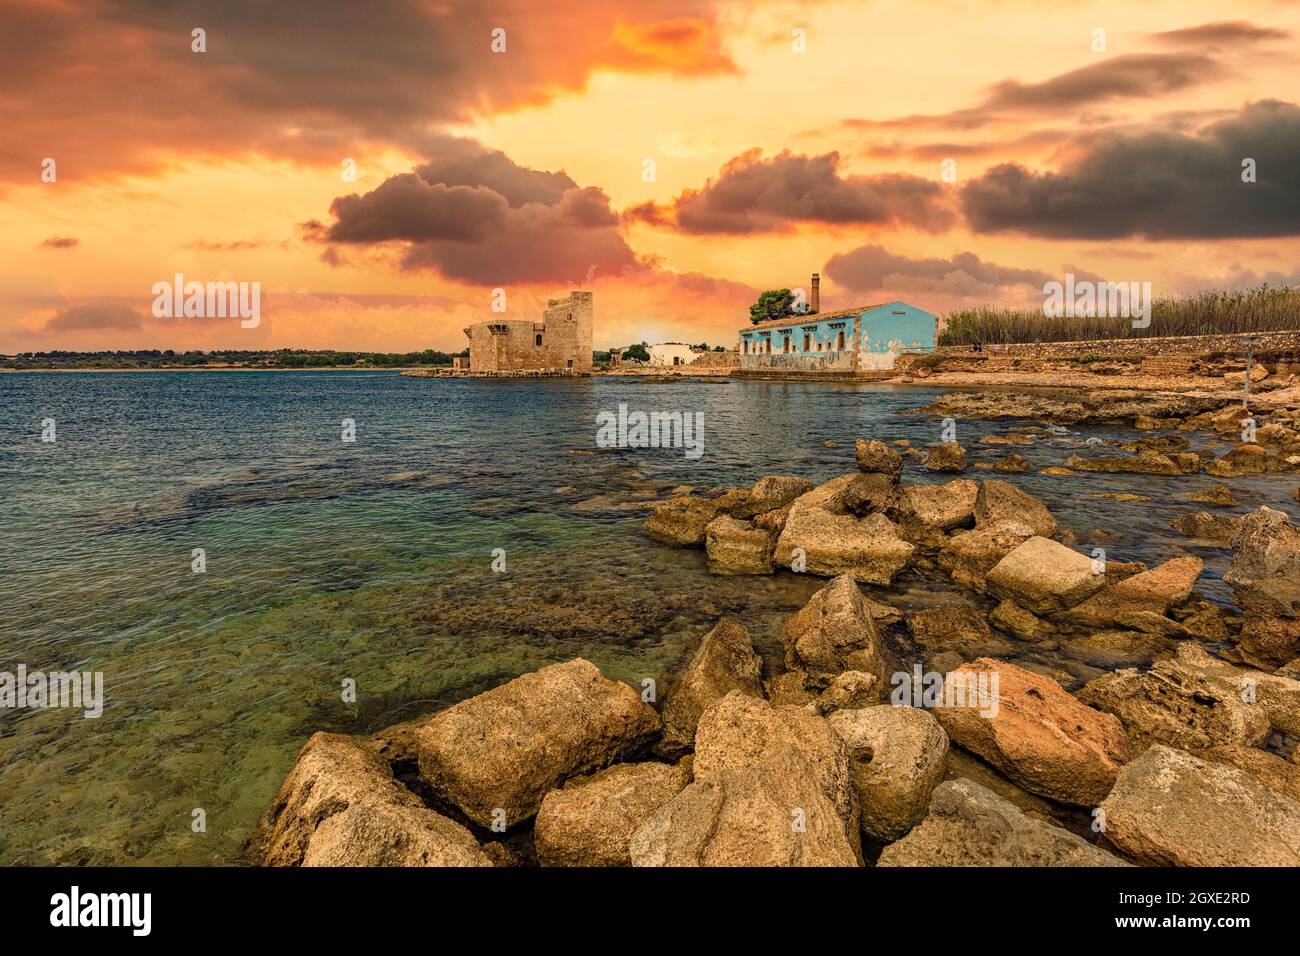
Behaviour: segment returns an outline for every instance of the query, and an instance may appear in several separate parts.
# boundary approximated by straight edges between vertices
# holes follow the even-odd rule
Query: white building
[[[697,355],[691,346],[677,343],[666,343],[649,346],[650,364],[658,366],[667,366],[686,365],[691,363]]]

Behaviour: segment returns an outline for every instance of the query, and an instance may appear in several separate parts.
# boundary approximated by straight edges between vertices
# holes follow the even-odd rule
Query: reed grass
[[[1152,305],[1150,327],[1134,328],[1130,319],[1107,317],[1048,318],[1040,309],[1008,309],[989,306],[955,311],[947,315],[947,330],[940,336],[939,345],[1000,344],[1251,333],[1300,329],[1300,288],[1263,286],[1236,292],[1212,291],[1186,297],[1157,299]]]

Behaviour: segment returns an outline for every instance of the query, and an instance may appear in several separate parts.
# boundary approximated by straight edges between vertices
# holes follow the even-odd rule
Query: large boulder
[[[762,701],[734,692],[702,714],[697,734],[693,782],[637,829],[630,843],[631,862],[638,866],[860,866],[859,827],[847,747],[822,718],[801,707],[773,707]]]
[[[1277,455],[1270,455],[1263,446],[1256,444],[1243,444],[1232,449],[1221,458],[1204,462],[1204,468],[1207,474],[1217,477],[1225,478],[1290,470],[1287,460]]]
[[[898,521],[901,535],[917,544],[938,546],[944,543],[946,532],[958,527],[970,527],[974,520],[973,512],[978,486],[975,482],[964,479],[954,479],[942,485],[910,484],[901,487],[890,513]]]
[[[1006,524],[1029,525],[1037,536],[1049,538],[1057,531],[1057,523],[1052,514],[1042,502],[1008,482],[997,480],[987,480],[980,483],[973,510],[976,527],[981,528]]]
[[[724,772],[692,783],[636,830],[628,846],[633,866],[641,867],[853,867],[861,864],[832,803],[810,778],[777,770],[749,768]]]
[[[495,811],[503,810],[508,827],[535,815],[545,795],[569,777],[597,770],[648,745],[660,730],[660,717],[628,685],[606,679],[591,662],[580,658],[548,666],[457,704],[433,716],[415,734],[420,772],[435,792],[480,824],[491,825]]]
[[[1100,628],[1117,625],[1143,631],[1163,632],[1150,619],[1164,616],[1170,608],[1186,602],[1204,567],[1202,559],[1188,555],[1169,560],[1158,566],[1108,586],[1072,609],[1064,616],[1071,624]]]
[[[812,506],[840,515],[860,515],[884,509],[892,504],[896,491],[896,480],[885,474],[854,472],[827,481],[802,495],[793,502],[793,506]]]
[[[931,793],[942,777],[948,748],[948,737],[933,716],[924,710],[905,706],[880,705],[834,712],[827,718],[830,726],[845,742],[848,748],[852,777],[857,794],[862,832],[877,840],[892,841],[904,835],[926,815]]]
[[[1064,463],[1065,468],[1080,471],[1112,473],[1133,473],[1170,476],[1195,473],[1199,466],[1199,459],[1193,453],[1188,459],[1181,455],[1172,456],[1144,450],[1135,456],[1106,456],[1094,458],[1086,458],[1077,455],[1068,457]]]
[[[858,822],[856,796],[849,768],[849,752],[843,740],[831,730],[826,720],[802,707],[773,707],[765,701],[734,692],[705,711],[699,723],[693,771],[696,780],[706,780],[728,770],[751,769],[776,769],[809,775],[835,808],[851,840],[856,842]]]
[[[705,544],[711,570],[725,573],[742,574],[768,574],[773,572],[772,556],[775,540],[774,536],[766,530],[754,527],[751,523],[724,515],[714,519],[706,527]]]
[[[756,483],[751,490],[746,503],[747,517],[752,517],[787,506],[799,497],[813,490],[814,486],[813,482],[797,476],[765,476]]]
[[[1300,613],[1300,529],[1291,524],[1285,513],[1264,506],[1243,517],[1230,542],[1234,551],[1232,565],[1223,580],[1233,587],[1238,604],[1244,611],[1277,616],[1295,616]]]
[[[1300,801],[1300,763],[1285,760],[1275,754],[1257,748],[1228,743],[1195,753],[1201,758],[1210,762],[1228,765],[1249,773],[1269,788],[1294,800]]]
[[[865,672],[883,681],[883,664],[880,638],[868,605],[853,577],[846,574],[837,577],[814,594],[804,607],[787,619],[782,631],[786,669],[806,671],[812,683],[823,685],[840,673],[850,670]]]
[[[660,808],[676,796],[690,781],[683,767],[660,763],[615,764],[587,778],[569,781],[563,788],[551,791],[544,799],[536,818],[534,834],[538,860],[545,866],[631,866],[629,846],[633,833]]]
[[[1240,522],[1239,517],[1202,511],[1188,514],[1173,519],[1170,523],[1173,528],[1188,537],[1226,547],[1235,533]]]
[[[966,706],[937,706],[933,712],[952,740],[984,759],[1024,789],[1066,803],[1093,806],[1110,790],[1119,768],[1131,755],[1129,742],[1118,718],[1086,707],[1050,679],[1003,661],[982,658],[959,668],[945,678],[945,705],[953,702],[948,686],[966,684]],[[995,707],[985,707],[982,699],[971,700],[976,686],[989,690]]]
[[[1241,702],[1252,701],[1263,707],[1269,723],[1274,730],[1300,739],[1300,679],[1291,678],[1284,673],[1271,673],[1250,668],[1234,666],[1211,655],[1198,644],[1189,641],[1178,644],[1173,658],[1160,662],[1159,669],[1177,680],[1193,684],[1204,682],[1214,688],[1214,697]]]
[[[861,472],[884,474],[896,480],[900,477],[902,469],[902,460],[900,455],[883,442],[878,440],[868,440],[859,438],[856,442],[855,450],[857,465]]]
[[[986,589],[998,597],[1012,600],[1034,613],[1041,615],[1069,609],[1080,603],[1106,585],[1105,572],[1099,573],[1092,559],[1048,538],[1034,536],[1008,553],[986,576]]]
[[[1294,657],[1300,646],[1300,529],[1292,525],[1284,513],[1264,506],[1242,517],[1231,539],[1234,554],[1231,567],[1223,580],[1233,588],[1236,602],[1246,614],[1237,650],[1252,664],[1277,666]]]
[[[745,627],[734,619],[723,617],[704,638],[691,660],[667,693],[663,709],[664,731],[659,751],[670,756],[679,756],[693,748],[698,720],[702,712],[734,690],[753,697],[762,697],[761,657],[755,653],[750,635]]]
[[[1243,661],[1258,667],[1272,667],[1290,658],[1300,650],[1300,618],[1289,616],[1273,616],[1248,612],[1244,616],[1240,630],[1236,637],[1236,652]]]
[[[954,442],[948,442],[933,447],[927,455],[923,464],[924,469],[933,472],[960,472],[965,470],[967,465],[967,457],[965,449]]]
[[[1231,766],[1209,762],[1182,751],[1157,744],[1123,768],[1112,792],[1100,803],[1105,816],[1105,835],[1113,844],[1138,861],[1154,866],[1187,866],[1300,867],[1300,804],[1264,785],[1251,774]]]
[[[888,586],[895,576],[911,562],[915,547],[900,538],[894,525],[883,514],[873,514],[860,521],[850,516],[835,514],[819,507],[804,504],[801,498],[792,508],[776,546],[774,562],[783,567],[791,567],[796,561],[795,549],[801,549],[803,556],[803,570],[814,574],[833,576],[846,573],[861,582]]]
[[[948,538],[938,556],[938,566],[950,572],[953,580],[978,590],[983,590],[988,572],[1009,553],[1038,532],[1030,525],[1012,521],[980,525],[973,529],[955,533]]]
[[[425,807],[421,800],[394,779],[387,763],[371,748],[349,736],[321,732],[309,738],[254,836],[253,844],[263,855],[265,866],[492,866],[468,829]]]
[[[1247,702],[1242,688],[1184,665],[1177,658],[1157,661],[1149,672],[1128,668],[1104,674],[1085,685],[1078,693],[1079,700],[1119,717],[1132,740],[1140,747],[1161,743],[1184,749],[1201,749],[1222,744],[1259,745],[1268,736],[1270,726],[1267,711],[1260,704]]]
[[[929,813],[920,825],[881,852],[878,865],[882,867],[989,866],[1056,867],[1126,866],[1125,862],[1065,830],[1028,817],[1013,804],[971,780],[962,778],[940,784],[932,795]]]
[[[721,509],[715,500],[698,496],[685,495],[658,504],[643,526],[651,538],[664,543],[687,546],[697,546],[704,543],[707,525],[721,513]]]

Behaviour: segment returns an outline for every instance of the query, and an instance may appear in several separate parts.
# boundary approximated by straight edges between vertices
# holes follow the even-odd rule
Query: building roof
[[[879,308],[890,303],[878,303],[829,312],[821,312],[803,315],[795,315],[779,319],[768,320],[754,324],[747,329],[742,329],[741,332],[753,329],[760,330],[781,327],[794,327],[805,324],[854,316],[864,312]]]

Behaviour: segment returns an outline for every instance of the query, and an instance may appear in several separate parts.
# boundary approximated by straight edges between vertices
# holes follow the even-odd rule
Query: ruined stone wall
[[[723,352],[716,352],[712,351],[698,354],[690,364],[692,366],[710,368],[736,368],[740,366],[740,354],[734,350],[728,350]]]
[[[540,322],[515,319],[478,322],[465,330],[470,342],[470,367],[473,372],[504,372],[554,370],[591,371],[594,327],[593,295],[589,292],[574,292],[562,299],[550,299]]]
[[[983,353],[1031,357],[1076,356],[1095,354],[1099,356],[1191,354],[1200,355],[1214,353],[1245,354],[1247,348],[1244,335],[1234,334],[1217,335],[1086,340],[1068,342],[1018,343],[999,345],[987,344],[983,346]],[[1260,333],[1255,335],[1255,352],[1300,350],[1300,330]],[[968,346],[942,348],[944,354],[955,354],[970,350]]]

